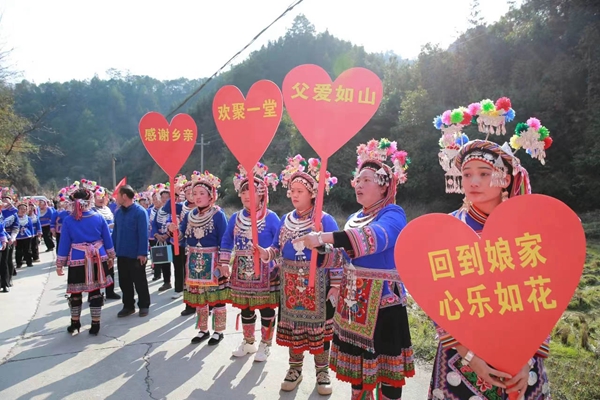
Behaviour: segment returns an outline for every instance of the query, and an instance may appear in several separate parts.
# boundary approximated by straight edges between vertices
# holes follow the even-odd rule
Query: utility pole
[[[204,142],[204,133],[202,133],[200,134],[201,138],[200,143],[196,143],[196,146],[201,146],[201,165],[200,172],[203,173],[204,171],[204,146],[210,144],[210,142]]]
[[[112,177],[113,183],[112,187],[115,188],[116,186],[116,159],[114,155],[114,154],[111,155],[112,161]]]

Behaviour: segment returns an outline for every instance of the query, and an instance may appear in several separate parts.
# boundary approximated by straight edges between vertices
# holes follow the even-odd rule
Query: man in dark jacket
[[[125,317],[135,313],[134,292],[134,286],[138,296],[139,317],[143,317],[148,315],[150,303],[149,289],[145,271],[148,251],[148,216],[145,209],[133,201],[135,193],[129,184],[118,188],[117,201],[119,207],[115,214],[112,237],[117,257],[119,283],[123,296],[123,309],[118,313],[118,317]]]

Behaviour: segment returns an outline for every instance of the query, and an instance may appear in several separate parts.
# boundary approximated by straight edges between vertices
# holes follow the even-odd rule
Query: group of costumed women
[[[403,209],[395,203],[398,186],[406,182],[407,154],[386,138],[358,146],[358,161],[352,184],[361,209],[349,217],[343,229],[339,228],[333,217],[323,211],[319,225],[314,220],[320,161],[296,156],[288,159],[288,164],[278,177],[260,163],[249,173],[242,168],[234,178],[234,185],[244,207],[229,218],[216,203],[221,180],[208,172],[192,174],[191,179],[179,182],[177,191],[185,195],[185,201],[177,204],[177,218],[172,218],[166,195],[161,202],[158,196],[169,193],[170,187],[154,188],[155,195],[147,198],[154,203],[155,239],[162,243],[173,242],[174,233],[178,232],[182,257],[175,265],[176,281],[174,298],[182,295],[187,308],[181,314],[197,313],[197,334],[191,343],[219,344],[226,328],[226,303],[238,308],[244,338],[232,354],[237,358],[253,353],[255,361],[267,361],[274,336],[277,344],[289,348],[289,367],[281,385],[282,391],[293,391],[303,379],[304,354],[308,352],[314,356],[317,392],[322,395],[332,394],[330,367],[340,381],[351,383],[353,399],[400,399],[407,379],[415,374],[407,311],[407,293],[395,267],[394,248],[397,238],[407,222]],[[491,135],[505,133],[505,123],[515,118],[509,99],[501,98],[495,103],[488,100],[444,113],[433,121],[442,132],[440,162],[446,173],[447,193],[465,193],[464,206],[451,214],[479,232],[497,205],[511,197],[531,193],[528,174],[507,144],[501,146],[487,139]],[[549,352],[547,341],[515,377],[496,370],[437,326],[439,341],[428,399],[505,400],[514,391],[524,400],[551,399],[543,361]],[[78,189],[72,195],[72,215],[63,221],[59,251],[59,272],[69,252],[69,290],[72,308],[81,304],[81,291],[90,292],[90,303],[100,297],[98,289],[107,284],[114,254],[107,227],[101,218],[90,215],[87,193]],[[510,141],[513,149],[524,148],[532,157],[543,161],[550,143],[547,130],[535,117],[517,126],[517,133]],[[293,206],[290,212],[280,217],[268,208],[269,194],[279,183],[285,188]],[[487,135],[486,140],[469,140],[461,131],[473,122]],[[258,243],[253,243],[250,203],[256,204]],[[314,285],[308,285],[312,255],[318,256]],[[324,186],[327,192],[338,182],[327,171]],[[163,270],[165,281],[162,290],[170,289],[170,271]],[[257,310],[260,314],[260,342],[255,338]],[[260,255],[260,270],[255,272],[255,254]],[[256,197],[251,203],[249,185],[254,185]],[[209,330],[209,316],[213,313],[213,334]]]

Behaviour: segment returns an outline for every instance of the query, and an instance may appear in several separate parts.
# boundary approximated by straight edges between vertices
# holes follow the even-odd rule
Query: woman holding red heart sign
[[[186,304],[196,309],[198,335],[191,340],[191,344],[198,344],[210,338],[208,345],[215,345],[223,341],[226,324],[226,310],[225,303],[229,298],[228,281],[228,271],[218,266],[218,259],[219,247],[227,226],[227,217],[221,208],[215,205],[217,198],[217,191],[220,186],[220,178],[206,172],[202,174],[194,173],[191,178],[192,184],[192,191],[196,207],[187,213],[177,227],[173,222],[169,226],[169,231],[173,232],[179,228],[179,237],[184,238],[186,249],[187,258],[185,266],[185,288],[183,297]],[[211,337],[208,327],[209,306],[213,306],[214,324],[213,328],[215,331]]]
[[[373,399],[372,391],[376,388],[381,399],[401,399],[405,378],[414,376],[413,354],[406,305],[406,290],[395,268],[394,255],[394,243],[407,222],[403,209],[395,204],[397,185],[406,183],[407,152],[397,150],[397,144],[384,138],[379,141],[373,140],[357,147],[358,165],[353,182],[357,201],[363,207],[360,211],[350,216],[343,231],[311,233],[295,240],[309,248],[315,248],[324,255],[323,268],[337,265],[345,258],[343,276],[334,321],[334,336],[330,363],[338,379],[352,384],[352,400]],[[392,166],[385,164],[389,157]]]
[[[275,328],[275,312],[280,300],[280,282],[277,261],[261,264],[260,274],[254,274],[254,247],[252,241],[252,222],[250,212],[251,206],[249,184],[254,184],[257,210],[258,245],[268,247],[272,243],[280,224],[280,220],[276,213],[268,209],[270,186],[274,191],[279,182],[277,174],[267,173],[269,167],[259,162],[250,176],[242,165],[238,166],[240,172],[235,174],[233,181],[235,189],[241,199],[244,208],[233,214],[229,221],[220,249],[219,262],[227,269],[232,264],[232,271],[230,283],[230,301],[233,306],[241,310],[237,320],[242,322],[243,334],[242,343],[231,353],[235,357],[242,357],[248,354],[255,353],[254,361],[263,362],[269,357]],[[261,317],[261,339],[257,349],[255,342],[256,310],[259,310]]]
[[[320,163],[318,159],[305,160],[301,155],[288,159],[288,165],[281,175],[282,186],[288,190],[288,197],[292,200],[295,210],[283,216],[272,244],[267,250],[255,244],[264,262],[271,262],[281,256],[282,262],[280,269],[281,287],[281,296],[279,320],[277,328],[277,344],[289,347],[289,368],[281,387],[282,391],[293,391],[303,379],[302,372],[305,350],[314,355],[318,394],[327,395],[333,393],[329,374],[329,355],[330,345],[333,335],[333,321],[334,307],[330,300],[339,285],[339,272],[334,270],[329,271],[322,269],[318,271],[313,288],[308,285],[311,251],[301,243],[293,243],[294,239],[302,236],[314,230],[313,214],[318,185]],[[323,212],[321,220],[325,232],[337,230],[337,224],[331,215]],[[326,192],[338,181],[327,173]]]
[[[506,143],[502,146],[487,140],[470,140],[460,130],[470,123],[472,118],[479,116],[480,130],[488,135],[499,131],[481,123],[489,120],[480,116],[490,116],[496,123],[496,128],[514,117],[508,98],[501,98],[495,104],[489,100],[472,104],[467,108],[448,111],[434,120],[434,125],[442,131],[441,150],[439,154],[440,164],[446,172],[446,193],[465,193],[464,207],[450,214],[462,221],[479,234],[483,231],[486,221],[495,208],[508,198],[532,193],[528,174]],[[456,340],[441,327],[436,324],[439,341],[428,398],[430,400],[462,399],[467,400],[477,399],[500,400],[515,398],[522,400],[535,400],[550,399],[549,383],[543,361],[548,356],[549,346],[548,341],[541,344],[539,349],[516,375],[497,370]],[[539,131],[541,127],[538,119],[529,119],[526,124],[518,124],[516,134],[510,141],[514,149],[523,147],[532,157],[544,161],[544,139],[548,136]]]

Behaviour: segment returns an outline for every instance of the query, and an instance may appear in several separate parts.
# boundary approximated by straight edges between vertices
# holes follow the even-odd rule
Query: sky
[[[36,83],[89,79],[96,75],[105,79],[107,70],[112,68],[136,75],[146,75],[162,80],[185,78],[194,79],[210,76],[289,6],[294,0],[114,0],[92,1],[70,0],[3,0],[0,4],[0,49],[9,51],[8,66],[19,73],[16,80],[26,79]],[[302,13],[314,24],[317,32],[328,31],[337,37],[365,47],[370,52],[392,51],[404,58],[416,58],[424,45],[430,42],[446,47],[468,28],[471,0],[305,0],[268,30],[233,62],[238,64],[253,51],[285,34],[295,16]],[[480,0],[480,10],[485,22],[489,24],[498,20],[510,8],[505,0]]]

